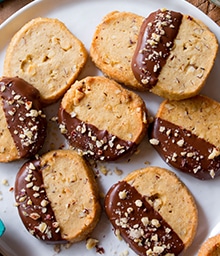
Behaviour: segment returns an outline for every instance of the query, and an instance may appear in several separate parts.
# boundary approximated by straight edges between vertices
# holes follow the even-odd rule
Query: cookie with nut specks
[[[202,245],[198,253],[198,256],[216,256],[220,255],[220,234],[219,234],[217,235],[216,235],[207,239]]]
[[[189,99],[180,101],[164,101],[160,106],[150,132],[150,142],[155,148],[166,162],[176,168],[199,179],[212,179],[220,175],[220,137],[219,133],[220,123],[219,115],[220,111],[220,104],[217,102],[205,96],[199,95]]]
[[[75,82],[64,96],[61,103],[58,116],[60,130],[67,139],[70,145],[80,150],[85,155],[90,158],[107,161],[115,160],[129,153],[133,153],[146,134],[148,126],[148,119],[147,110],[144,101],[135,93],[124,88],[114,81],[104,77],[97,77],[87,77],[79,81]]]
[[[111,222],[115,230],[116,235],[123,238],[135,252],[139,256],[154,255],[178,255],[190,246],[195,236],[198,223],[198,211],[193,197],[187,188],[177,177],[173,172],[159,167],[148,167],[146,168],[137,170],[131,173],[121,181],[112,186],[105,197],[105,208],[107,215]]]
[[[4,64],[4,68],[3,72],[5,76],[19,76],[30,83],[40,91],[41,97],[45,105],[51,104],[59,99],[76,79],[84,66],[87,58],[87,52],[82,42],[60,21],[56,19],[39,17],[32,20],[25,24],[12,38],[7,49]]]
[[[42,105],[40,101],[40,96],[39,91],[30,84],[20,78],[16,77],[11,78],[7,77],[0,78],[0,139],[1,143],[0,148],[0,162],[8,162],[33,156],[41,149],[45,141],[47,124],[46,117],[42,109]]]
[[[35,237],[48,243],[72,243],[80,241],[86,238],[95,227],[99,220],[101,209],[99,201],[97,184],[93,172],[83,158],[72,150],[57,150],[46,153],[36,160],[31,160],[25,163],[20,169],[16,177],[15,186],[15,198],[19,214],[24,225],[29,232]]]
[[[131,62],[135,49],[138,38],[140,28],[144,18],[135,14],[126,12],[121,12],[115,11],[108,14],[103,18],[102,22],[98,25],[94,34],[90,49],[90,54],[94,63],[104,74],[120,83],[122,83],[134,89],[143,90],[145,89],[135,78],[131,68]]]
[[[165,9],[161,9],[151,13],[145,18],[132,13],[115,11],[105,16],[100,24],[98,25],[94,34],[90,50],[91,57],[97,67],[105,74],[113,79],[134,89],[148,91],[168,99],[179,100],[191,97],[196,95],[201,91],[212,68],[217,54],[218,44],[216,37],[203,22],[188,15]]]

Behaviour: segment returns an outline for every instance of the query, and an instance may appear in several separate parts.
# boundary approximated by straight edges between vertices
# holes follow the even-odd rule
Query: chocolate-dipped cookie
[[[187,100],[177,101],[169,101],[167,100],[162,103],[158,111],[154,122],[150,131],[150,142],[155,148],[166,162],[168,164],[178,169],[199,179],[212,179],[220,175],[220,134],[219,136],[220,122],[218,116],[220,112],[220,104],[217,102],[205,96],[199,95]]]
[[[191,16],[170,10],[160,9],[151,13],[145,18],[135,14],[127,12],[111,12],[104,17],[102,22],[98,25],[94,34],[90,50],[91,57],[96,66],[105,74],[109,77],[134,89],[151,92],[167,99],[178,100],[188,98],[197,95],[203,87],[208,76],[213,66],[218,50],[218,43],[216,37],[202,21],[196,19]]]
[[[129,245],[133,249],[137,255],[143,256],[150,255],[178,255],[189,247],[193,240],[197,229],[198,219],[197,207],[191,194],[185,185],[179,180],[175,174],[165,169],[158,167],[148,167],[130,173],[126,178],[112,186],[105,197],[105,208],[107,215],[111,222],[115,230],[116,235],[121,236]]]
[[[39,159],[27,161],[20,169],[16,177],[15,186],[15,197],[20,217],[27,230],[34,236],[41,240],[51,243],[63,243],[68,242],[73,243],[82,240],[87,237],[90,232],[94,229],[99,219],[101,209],[98,198],[98,188],[92,171],[82,157],[72,150],[55,150],[42,155]]]
[[[104,77],[88,77],[76,82],[75,82],[64,96],[61,103],[58,116],[61,131],[67,139],[70,145],[80,150],[85,155],[96,160],[114,160],[128,153],[133,153],[145,135],[148,126],[147,113],[146,107],[144,101],[135,93],[125,89],[120,85],[114,81]]]
[[[46,135],[46,125],[47,127],[46,117],[42,109],[39,91],[30,84],[18,77],[11,78],[7,77],[3,77],[0,81],[0,129],[1,127],[0,136],[1,145],[0,148],[0,162],[7,162],[32,156],[38,152],[43,146]]]

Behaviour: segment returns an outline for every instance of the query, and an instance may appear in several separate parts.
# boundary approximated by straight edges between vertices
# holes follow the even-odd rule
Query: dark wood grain
[[[34,0],[5,0],[4,2],[0,4],[0,24],[9,17],[15,12],[20,9],[20,8],[33,1]],[[209,2],[209,0],[186,0],[189,2],[200,9],[201,10],[206,14],[220,26],[220,8]]]
[[[195,6],[199,8],[201,10],[206,14],[220,26],[220,8],[216,6],[210,2],[206,0],[186,0],[191,3]]]
[[[0,24],[4,21],[14,13],[21,8],[27,4],[33,1],[31,0],[6,0],[0,4]]]

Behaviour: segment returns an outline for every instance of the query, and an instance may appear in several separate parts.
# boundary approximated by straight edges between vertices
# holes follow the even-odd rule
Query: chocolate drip
[[[20,157],[28,157],[33,155],[37,153],[42,147],[45,139],[46,133],[46,117],[41,110],[40,95],[38,90],[24,80],[17,77],[11,78],[4,77],[0,82],[0,95],[2,99],[3,104],[3,108],[8,125],[8,128],[14,141],[18,151]]]
[[[61,131],[67,139],[72,146],[81,150],[82,150],[85,155],[92,158],[96,160],[115,160],[125,154],[134,152],[137,146],[134,142],[122,140],[116,136],[110,134],[105,130],[100,130],[96,127],[94,125],[88,124],[82,121],[75,117],[71,117],[71,115],[64,110],[61,105],[58,115],[58,119],[60,124]]]
[[[59,225],[57,222],[49,200],[47,197],[45,189],[43,183],[42,171],[43,167],[41,165],[40,160],[35,160],[26,163],[23,165],[17,175],[15,185],[15,196],[16,202],[18,206],[18,210],[21,218],[27,230],[33,235],[39,239],[43,240],[49,243],[55,243],[66,242],[61,236]]]
[[[150,89],[155,86],[158,80],[158,77],[162,68],[165,64],[168,57],[173,46],[174,41],[177,35],[182,19],[182,14],[173,11],[165,10],[158,10],[158,11],[151,13],[144,21],[141,27],[135,52],[133,56],[132,63],[132,69],[136,79],[148,89]]]
[[[169,225],[158,212],[153,209],[153,208],[137,190],[126,182],[122,181],[111,187],[105,198],[105,208],[107,215],[115,229],[115,231],[119,230],[120,234],[123,238],[138,255],[145,256],[151,253],[155,252],[155,255],[165,255],[168,253],[172,253],[177,256],[184,248],[183,242]]]
[[[156,118],[153,125],[150,135],[151,139],[155,139],[153,143],[155,148],[164,160],[169,164],[174,167],[199,179],[204,180],[211,179],[215,177],[220,175],[220,157],[217,152],[216,147],[205,140],[201,138],[187,130],[168,121],[164,120],[160,118]]]

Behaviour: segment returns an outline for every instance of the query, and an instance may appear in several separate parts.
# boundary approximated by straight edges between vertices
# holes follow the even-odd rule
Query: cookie
[[[0,162],[8,162],[33,156],[41,149],[45,141],[47,124],[46,117],[42,109],[39,91],[30,84],[18,77],[11,78],[7,77],[0,78],[0,139],[1,143],[0,148]]]
[[[202,245],[198,253],[198,256],[216,256],[220,255],[220,234],[217,235],[209,238],[202,244]]]
[[[72,34],[62,22],[56,19],[39,17],[27,23],[14,35],[7,49],[4,64],[4,76],[18,76],[30,83],[40,91],[41,97],[45,105],[51,104],[59,99],[76,79],[84,66],[87,58],[87,52],[82,42]]]
[[[189,99],[178,101],[171,101],[165,100],[160,106],[150,132],[150,141],[151,143],[167,163],[176,168],[199,179],[212,179],[220,175],[220,137],[219,133],[220,123],[219,119],[220,107],[219,103],[205,96],[199,95]]]
[[[134,89],[149,91],[162,97],[174,100],[179,100],[191,97],[196,95],[201,91],[212,68],[217,54],[218,44],[216,37],[203,22],[187,15],[164,9],[160,9],[150,14],[146,19],[137,15],[125,12],[113,12],[104,17],[103,21],[98,25],[93,38],[90,51],[92,58],[97,67],[101,69],[106,75]]]
[[[71,150],[57,150],[46,153],[38,159],[29,161],[24,164],[19,171],[16,177],[15,186],[15,197],[20,217],[27,230],[34,236],[48,243],[63,243],[68,242],[73,243],[85,239],[88,235],[95,227],[99,220],[101,208],[98,198],[98,188],[92,171],[83,158],[75,152]]]
[[[113,226],[117,235],[122,237],[129,245],[133,249],[137,255],[143,256],[148,255],[178,255],[189,247],[193,240],[197,229],[198,219],[197,207],[191,194],[187,188],[177,177],[174,173],[165,169],[158,167],[147,167],[149,168],[140,169],[130,173],[126,178],[112,186],[106,195],[105,200],[105,208],[107,215]]]
[[[96,29],[93,37],[90,49],[90,53],[92,60],[99,69],[107,76],[117,81],[118,82],[126,85],[133,89],[144,90],[144,86],[139,83],[136,79],[132,71],[131,67],[131,63],[133,55],[134,54],[138,38],[140,28],[144,18],[133,13],[127,12],[121,12],[115,11],[106,15]]]
[[[148,125],[147,114],[147,110],[144,101],[136,94],[124,88],[114,81],[104,77],[97,77],[87,77],[79,81],[76,81],[64,96],[59,109],[58,118],[60,129],[68,141],[70,145],[80,150],[84,156],[98,160],[115,160],[128,153],[133,153],[136,148],[146,134]]]

